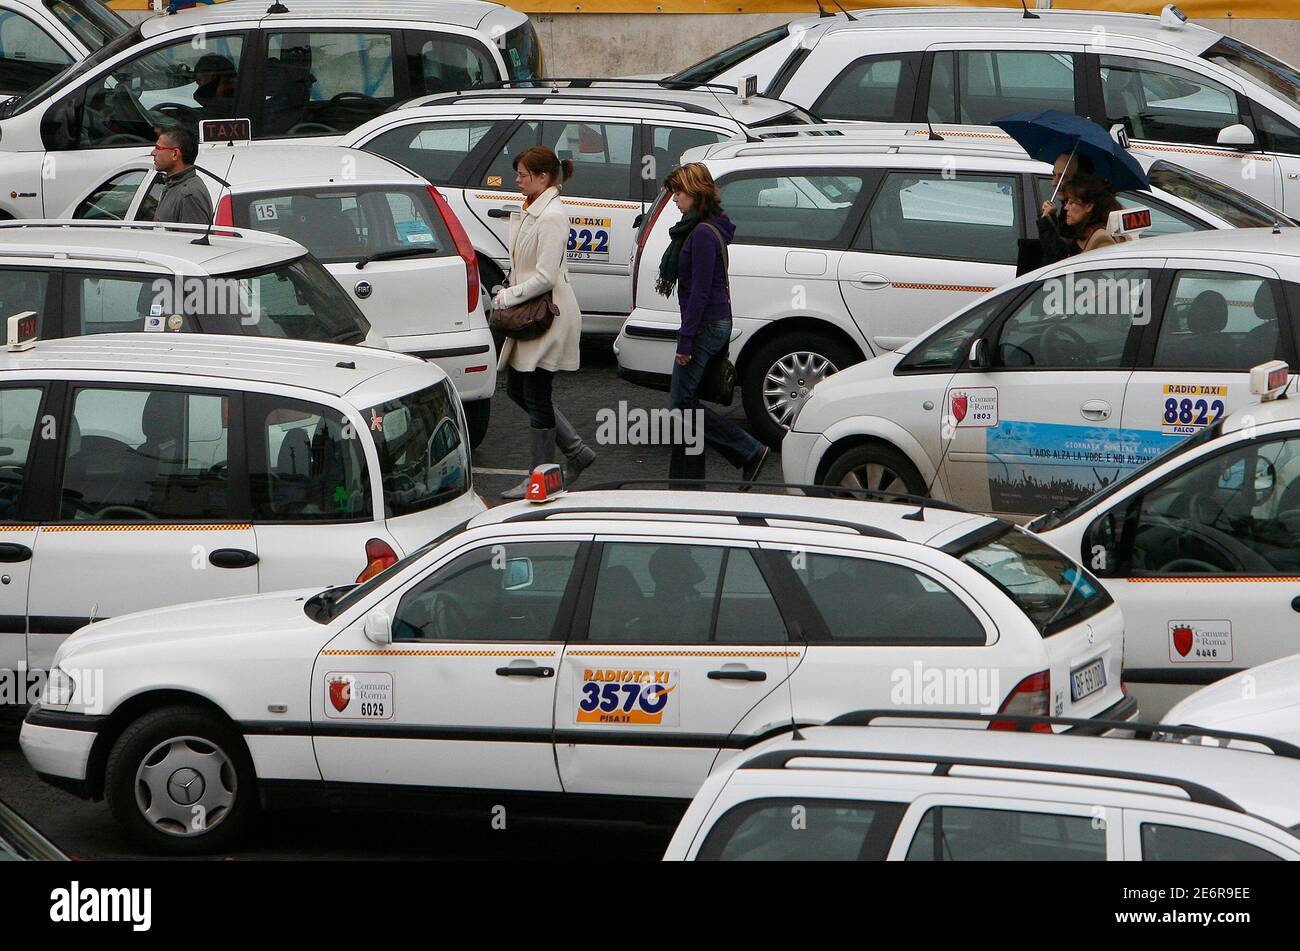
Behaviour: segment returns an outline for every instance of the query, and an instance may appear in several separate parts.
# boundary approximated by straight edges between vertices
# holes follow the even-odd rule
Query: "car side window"
[[[826,635],[834,642],[886,645],[895,644],[984,645],[988,639],[983,625],[949,588],[931,576],[905,565],[867,557],[854,557],[808,552],[788,552],[787,559],[824,623]]]
[[[374,517],[370,480],[364,450],[349,422],[339,411],[303,401],[264,394],[247,394],[245,400],[248,449],[248,466],[254,519],[273,522],[338,521],[366,521]]]
[[[1293,125],[1255,103],[1251,105],[1255,116],[1262,147],[1268,151],[1300,156],[1300,130]]]
[[[1209,230],[1207,226],[1163,204],[1148,194],[1124,191],[1116,195],[1117,200],[1122,208],[1144,207],[1151,211],[1152,226],[1142,232],[1142,237],[1156,237],[1169,234],[1176,234],[1204,230]],[[1038,176],[1034,179],[1039,204],[1053,198],[1053,186],[1049,176]]]
[[[1057,861],[1106,861],[1106,826],[1094,823],[1090,817],[1024,811],[942,806],[928,809],[918,826],[906,856],[906,861],[978,861],[1001,860]]]
[[[900,362],[898,370],[925,371],[956,370],[966,358],[976,334],[993,318],[1019,293],[1020,289],[1016,288],[1010,292],[997,295],[985,302],[974,306],[916,345]]]
[[[1242,109],[1237,93],[1225,85],[1181,67],[1120,56],[1101,55],[1100,69],[1107,123],[1123,122],[1133,138],[1215,146],[1220,130],[1241,122]]]
[[[1267,278],[1241,273],[1201,270],[1179,270],[1176,275],[1160,326],[1153,366],[1158,369],[1204,369],[1245,371],[1282,353],[1278,295]]]
[[[641,201],[640,188],[633,194],[631,181],[632,157],[636,130],[634,125],[617,123],[548,121],[543,123],[541,144],[552,149],[561,160],[568,159],[574,163],[574,177],[572,185],[566,184],[566,191],[594,198]]]
[[[1125,358],[1130,336],[1136,336],[1148,321],[1152,295],[1152,275],[1148,269],[1107,269],[1076,272],[1054,277],[1038,285],[1028,299],[1010,314],[1000,328],[992,357],[997,369],[1115,369],[1128,365]]]
[[[826,90],[810,110],[824,119],[903,122],[910,119],[919,68],[920,54],[905,53],[862,57],[845,68],[829,85]]]
[[[141,184],[148,173],[145,169],[134,169],[112,177],[93,191],[74,209],[72,217],[78,219],[103,220],[125,220],[131,204]]]
[[[274,32],[266,36],[265,84],[260,133],[264,136],[332,135],[345,132],[380,114],[396,102],[392,33],[386,32],[360,33],[340,32]]]
[[[1072,114],[1076,112],[1075,55],[1065,51],[1003,51],[969,50],[935,53],[931,75],[929,113],[930,121],[969,124],[987,124],[1018,112],[1056,110]]]
[[[50,275],[48,271],[23,268],[0,268],[0,318],[6,319],[11,316],[30,311],[35,312],[39,317],[38,326],[47,336],[49,332],[42,327],[47,307],[47,296],[50,283]]]
[[[489,120],[470,120],[453,122],[426,122],[409,124],[384,132],[367,142],[363,147],[367,151],[381,155],[408,167],[433,184],[442,184],[450,181],[453,174],[467,156],[497,124]]]
[[[56,75],[74,62],[74,58],[61,48],[45,29],[25,16],[13,10],[0,10],[0,93],[23,93],[36,87]]]
[[[564,640],[566,632],[555,630],[555,622],[580,548],[577,542],[537,542],[487,546],[461,555],[410,589],[400,600],[393,619],[394,641],[430,640],[449,641],[531,641]]]
[[[0,521],[15,521],[19,516],[18,504],[26,479],[26,469],[30,458],[33,439],[39,426],[37,417],[43,393],[40,387],[0,388]]]
[[[869,214],[870,250],[879,253],[1015,264],[1021,235],[1020,188],[1013,176],[959,174],[956,178],[940,172],[890,172],[874,199]]]
[[[784,643],[788,637],[783,618],[750,549],[647,542],[603,544],[587,638],[594,643]]]
[[[160,316],[169,317],[176,311],[183,311],[183,296],[178,300],[173,283],[161,275],[129,275],[110,272],[68,272],[63,275],[64,286],[63,299],[64,331],[68,336],[89,334],[144,331],[146,317],[156,308]],[[196,330],[193,320],[184,320],[176,330],[191,331]]]
[[[513,162],[514,157],[526,149],[540,144],[541,123],[537,121],[524,121],[497,150],[479,182],[473,187],[499,188],[511,192],[517,192]]]
[[[1282,861],[1281,857],[1264,849],[1228,836],[1176,825],[1144,822],[1140,825],[1142,861]]]
[[[195,47],[190,39],[151,49],[105,73],[87,85],[73,100],[78,113],[71,124],[75,132],[75,147],[82,149],[153,144],[157,129],[181,124],[197,133],[200,119],[229,118],[237,100],[240,79],[237,72],[244,40],[241,35],[207,36],[202,47]]]
[[[798,799],[757,799],[737,805],[721,816],[710,829],[696,856],[697,861],[884,861],[906,806],[900,803],[851,800],[831,800],[803,797]]]
[[[66,438],[61,493],[63,518],[81,521],[146,521],[223,520],[229,517],[228,461],[230,396],[168,389],[122,389],[87,387],[76,390]]]
[[[1285,439],[1251,444],[1211,456],[1144,493],[1138,501],[1136,524],[1131,530],[1128,558],[1129,572],[1138,575],[1190,575],[1205,574],[1288,575],[1300,573],[1300,439]],[[1197,397],[1188,399],[1187,416],[1194,419],[1208,400]]]
[[[482,83],[495,81],[499,78],[497,66],[492,60],[486,47],[477,42],[441,33],[407,32],[406,41],[411,58],[411,96],[469,89]]]
[[[165,176],[161,173],[155,173],[136,211],[135,220],[140,221],[154,221],[156,214],[157,208],[165,188]]]
[[[813,172],[806,174],[777,175],[769,174],[746,174],[729,177],[719,184],[723,204],[737,229],[732,244],[766,244],[846,248],[858,216],[855,212],[865,181],[860,175]]]
[[[650,140],[653,165],[647,170],[644,166],[639,172],[643,185],[643,201],[653,201],[658,191],[660,184],[669,171],[681,164],[681,157],[683,153],[695,147],[713,144],[731,138],[727,133],[693,128],[656,125],[648,125],[647,130]]]

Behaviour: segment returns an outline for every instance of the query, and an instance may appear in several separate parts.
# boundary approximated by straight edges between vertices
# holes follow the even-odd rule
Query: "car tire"
[[[194,707],[174,706],[150,711],[131,723],[114,743],[106,764],[105,797],[116,820],[140,843],[152,852],[171,855],[189,855],[223,851],[240,837],[259,808],[255,773],[243,740],[230,725],[213,714]],[[148,815],[155,802],[161,802],[166,807]],[[202,788],[193,791],[196,781]]]
[[[849,346],[824,333],[806,332],[782,334],[762,345],[748,360],[741,384],[743,404],[755,436],[773,448],[778,448],[788,429],[788,424],[780,421],[773,411],[780,412],[788,419],[820,380],[861,360],[860,356]],[[769,396],[766,391],[769,378],[775,383],[782,379],[788,380],[798,394],[793,400],[788,394]],[[809,375],[799,377],[800,370]]]
[[[467,402],[463,404],[468,432],[469,441],[472,448],[477,448],[485,437],[489,427],[491,408],[491,398],[486,398]]]
[[[927,497],[929,488],[918,470],[902,452],[891,446],[873,442],[855,445],[837,455],[820,480],[822,485],[845,486]]]

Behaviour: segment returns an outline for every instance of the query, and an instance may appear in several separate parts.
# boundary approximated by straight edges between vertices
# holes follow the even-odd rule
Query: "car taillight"
[[[220,198],[216,211],[214,223],[219,226],[233,226],[233,214],[232,195],[226,194]]]
[[[645,244],[652,229],[659,216],[670,200],[670,193],[664,192],[652,210],[649,221],[644,222],[638,235],[632,270],[633,278],[632,288],[633,304],[635,308],[640,261]]]
[[[367,566],[356,579],[358,584],[366,581],[395,564],[399,560],[397,555],[387,543],[377,538],[372,538],[365,543],[365,552],[367,560]]]
[[[1023,679],[1011,692],[1000,708],[999,713],[1027,716],[1049,716],[1051,691],[1050,672],[1045,670],[1031,675]],[[1020,726],[1012,722],[995,720],[990,725],[989,730],[1019,730]],[[1031,732],[1052,732],[1050,724],[1035,724],[1030,727]]]
[[[441,194],[433,185],[428,185],[428,191],[439,211],[445,224],[449,230],[458,253],[465,262],[467,274],[467,311],[471,313],[478,308],[480,281],[476,253],[467,233],[452,209]]]

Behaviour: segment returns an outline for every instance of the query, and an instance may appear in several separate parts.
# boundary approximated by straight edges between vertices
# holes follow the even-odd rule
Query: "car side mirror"
[[[1255,505],[1257,505],[1267,499],[1272,493],[1277,483],[1277,471],[1272,461],[1265,459],[1259,459],[1256,468],[1254,482]]]
[[[1228,126],[1221,130],[1218,135],[1216,141],[1218,145],[1233,148],[1247,148],[1254,147],[1256,143],[1255,135],[1250,128],[1243,124],[1239,123]]]
[[[366,615],[363,625],[364,633],[367,639],[378,645],[388,645],[392,643],[392,622],[388,611],[382,608],[375,608]]]
[[[978,369],[986,369],[990,366],[988,341],[983,336],[972,341],[968,354],[968,362],[971,368]]]
[[[1118,573],[1120,558],[1120,519],[1115,510],[1111,510],[1094,520],[1085,533],[1081,555],[1082,563],[1086,566],[1098,577],[1113,577]]]
[[[522,589],[531,586],[533,579],[533,569],[531,559],[527,557],[518,557],[507,560],[502,581],[503,590],[509,591]]]
[[[636,215],[632,223],[633,229],[639,229],[643,222],[645,216],[644,212]]]

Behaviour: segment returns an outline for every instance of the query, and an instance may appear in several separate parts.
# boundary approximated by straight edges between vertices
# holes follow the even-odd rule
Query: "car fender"
[[[843,418],[837,421],[824,431],[823,437],[832,447],[844,439],[857,436],[866,436],[875,438],[890,444],[906,455],[929,485],[935,482],[936,468],[919,442],[912,434],[892,420],[876,416],[860,415]]]
[[[0,152],[0,181],[6,186],[0,192],[0,216],[16,219],[44,219],[42,192],[42,164],[44,152]]]

